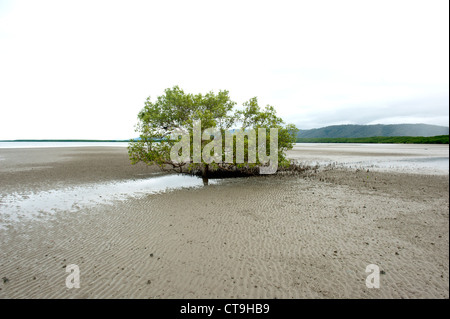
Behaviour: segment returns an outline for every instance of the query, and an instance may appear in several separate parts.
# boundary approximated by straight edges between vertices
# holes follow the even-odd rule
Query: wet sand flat
[[[343,167],[364,168],[378,171],[391,172],[403,172],[417,174],[424,174],[445,175],[449,175],[449,146],[437,144],[365,144],[343,143],[297,143],[292,150],[287,152],[290,158],[313,164],[317,163],[324,165],[333,163]]]
[[[140,178],[146,178],[162,173],[160,169],[140,163],[135,165],[131,165],[127,154],[127,149],[123,147],[56,147],[54,148],[0,148],[0,187],[2,192],[24,191],[30,189],[38,190],[51,189],[61,186],[70,185],[77,185],[116,180],[124,180]]]
[[[269,176],[233,179],[205,187],[182,189],[96,205],[76,211],[61,211],[49,217],[44,214],[32,220],[25,219],[0,230],[0,298],[449,298],[449,226],[448,175],[413,174],[342,168],[326,168],[300,176]],[[10,150],[0,149],[0,195],[46,190],[69,185],[82,185],[86,183],[148,178],[159,172],[157,168],[130,165],[124,148],[76,148],[70,149]],[[80,289],[68,289],[65,284],[67,274],[64,267],[74,263],[80,267]],[[378,265],[382,271],[379,289],[366,287],[366,266],[370,264]]]

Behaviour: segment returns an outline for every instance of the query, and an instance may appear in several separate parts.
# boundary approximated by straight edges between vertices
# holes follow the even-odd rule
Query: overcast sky
[[[134,129],[138,113],[148,95],[155,99],[166,88],[176,85],[191,93],[203,93],[227,89],[238,105],[256,95],[261,105],[272,104],[284,119],[302,129],[321,127],[334,124],[425,123],[449,126],[449,0],[397,1],[309,1],[134,1],[64,0],[16,1],[0,0],[0,139],[41,139],[48,138],[125,139],[136,136]]]

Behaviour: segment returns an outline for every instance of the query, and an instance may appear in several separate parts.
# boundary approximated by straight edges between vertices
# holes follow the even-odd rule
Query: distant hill
[[[298,133],[298,138],[357,138],[364,137],[387,136],[391,137],[394,136],[421,136],[426,137],[442,135],[449,135],[449,127],[424,124],[390,124],[386,125],[380,124],[375,125],[334,125],[316,129],[302,130]]]

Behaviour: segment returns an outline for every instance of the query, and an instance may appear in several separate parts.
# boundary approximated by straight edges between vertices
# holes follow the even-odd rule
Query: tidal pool
[[[131,198],[135,198],[182,188],[204,187],[203,181],[200,177],[185,175],[167,175],[163,176],[143,179],[101,183],[95,183],[37,192],[17,193],[8,194],[0,197],[0,228],[10,221],[18,221],[25,219],[34,218],[51,215],[60,211],[67,211],[74,212],[100,204],[112,204],[117,200],[121,201]],[[215,184],[219,182],[218,180],[210,179],[208,184]]]
[[[318,164],[322,166],[331,164],[333,165],[353,168],[372,169],[378,171],[397,172],[401,172],[421,174],[431,174],[442,175],[449,174],[449,145],[429,144],[378,144],[328,143],[297,143],[292,150],[286,152],[289,158],[305,163],[314,165]]]

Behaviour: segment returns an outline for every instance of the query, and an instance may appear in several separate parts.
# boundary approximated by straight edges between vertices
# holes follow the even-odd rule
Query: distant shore
[[[425,137],[421,136],[383,136],[365,137],[343,138],[299,138],[295,141],[298,143],[372,143],[399,144],[449,144],[449,135],[440,135],[438,136]],[[133,139],[117,140],[84,139],[38,139],[40,140],[32,139],[18,139],[16,140],[0,140],[0,142],[109,142],[113,143],[116,142],[128,142]]]
[[[449,144],[449,135],[442,135],[438,136],[427,137],[415,136],[384,136],[368,137],[346,138],[298,138],[296,142],[299,143],[365,143],[371,143],[398,144]]]
[[[128,142],[131,140],[105,140],[85,139],[18,139],[16,140],[0,140],[0,142]]]
[[[449,298],[449,194],[448,175],[413,174],[330,167],[310,172],[303,176],[265,176],[250,178],[229,179],[220,184],[165,192],[66,211],[39,212],[38,219],[12,222],[4,229],[0,229],[0,279],[0,298]],[[0,214],[2,201],[10,194],[24,199],[31,194],[68,189],[102,182],[151,178],[161,173],[157,167],[130,164],[124,147],[78,148],[0,149]],[[67,274],[64,268],[70,264],[79,265],[81,275],[81,288],[68,290],[65,285]],[[375,263],[382,271],[379,290],[366,288],[366,267]],[[300,147],[290,152],[291,156],[318,158],[324,150],[307,150]],[[336,156],[338,151],[331,149],[325,153]],[[405,153],[416,156],[412,149]],[[9,216],[0,215],[3,221]]]

